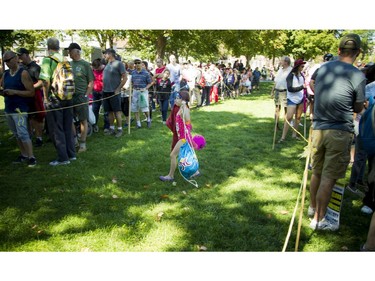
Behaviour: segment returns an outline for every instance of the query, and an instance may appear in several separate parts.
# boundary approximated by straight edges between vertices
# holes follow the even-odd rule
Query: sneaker
[[[66,165],[70,164],[70,161],[69,160],[65,161],[61,161],[55,160],[49,163],[49,165],[53,166]]]
[[[30,157],[28,160],[28,167],[32,167],[36,166],[36,162],[37,164],[36,159],[35,157]]]
[[[118,130],[116,134],[115,135],[116,138],[121,137],[123,133],[123,131],[122,130]]]
[[[86,146],[81,146],[78,151],[78,153],[81,153],[86,151],[87,150]]]
[[[24,155],[20,155],[12,162],[15,164],[23,163],[24,162],[28,160],[28,157],[22,156]]]
[[[331,223],[331,222],[324,218],[322,220],[318,222],[314,219],[311,222],[309,226],[311,228],[314,230],[325,230],[336,231],[339,229],[339,225]]]
[[[166,125],[166,121],[162,121],[162,124],[165,125]]]
[[[137,125],[136,128],[139,129],[141,128],[141,125]]]
[[[366,196],[365,195],[365,194],[356,187],[355,186],[351,186],[349,183],[346,187],[346,189],[353,193],[362,197]]]
[[[36,147],[40,147],[44,144],[43,143],[42,139],[37,138],[35,141],[35,142],[34,146]]]
[[[78,159],[75,157],[71,157],[70,156],[69,161],[74,161]]]
[[[367,214],[372,214],[373,212],[373,210],[369,207],[365,205],[361,208],[361,212]]]
[[[126,122],[123,127],[125,130],[128,126],[128,124]]]
[[[308,217],[312,218],[313,216],[314,218],[315,212],[315,208],[312,208],[310,205],[308,208]]]
[[[106,128],[105,128],[103,132],[104,132],[104,134],[108,133],[110,129]]]
[[[104,131],[104,134],[107,135],[114,135],[115,133],[116,132],[112,129],[108,129],[107,131]]]
[[[93,125],[93,130],[95,133],[99,132],[99,127],[97,125]]]
[[[151,128],[151,121],[147,121],[147,127],[150,128]]]

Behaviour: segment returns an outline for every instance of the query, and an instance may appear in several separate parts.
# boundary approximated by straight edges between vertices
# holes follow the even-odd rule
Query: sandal
[[[281,138],[278,142],[279,144],[285,141],[286,140]]]

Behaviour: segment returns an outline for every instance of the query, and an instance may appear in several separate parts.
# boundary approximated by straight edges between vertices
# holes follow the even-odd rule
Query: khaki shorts
[[[78,117],[79,121],[83,121],[88,119],[89,111],[89,107],[88,102],[89,100],[87,96],[83,95],[78,95],[80,96],[74,96],[73,99],[73,105],[74,105],[73,109],[74,115],[76,115]]]
[[[285,108],[286,106],[287,108],[287,93],[286,91],[282,92],[280,92],[276,90],[275,91],[275,95],[274,99],[275,103],[276,106],[280,105]]]
[[[339,179],[345,177],[348,164],[350,160],[350,151],[353,135],[352,133],[346,131],[336,130],[313,130],[312,135],[312,170],[313,174],[320,175],[330,179]]]

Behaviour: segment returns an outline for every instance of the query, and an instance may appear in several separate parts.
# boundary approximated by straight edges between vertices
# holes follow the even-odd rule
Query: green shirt
[[[82,60],[76,61],[72,61],[70,62],[71,64],[74,76],[75,87],[75,91],[74,96],[83,95],[87,94],[86,93],[87,89],[89,83],[94,80],[94,77],[92,69],[90,65],[87,61],[80,59]]]
[[[61,62],[64,60],[62,55],[60,53],[56,52],[47,57],[44,57],[42,61],[41,70],[39,77],[40,80],[48,81],[51,82],[53,76],[54,70],[55,70],[57,66],[57,62],[55,61]],[[55,59],[51,59],[50,56],[54,58]]]

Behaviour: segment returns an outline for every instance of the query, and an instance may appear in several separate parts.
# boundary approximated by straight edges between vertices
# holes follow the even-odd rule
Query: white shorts
[[[131,111],[134,112],[139,112],[140,109],[141,111],[142,112],[148,112],[149,110],[149,99],[148,92],[146,89],[145,91],[133,90],[133,95],[131,99]]]

